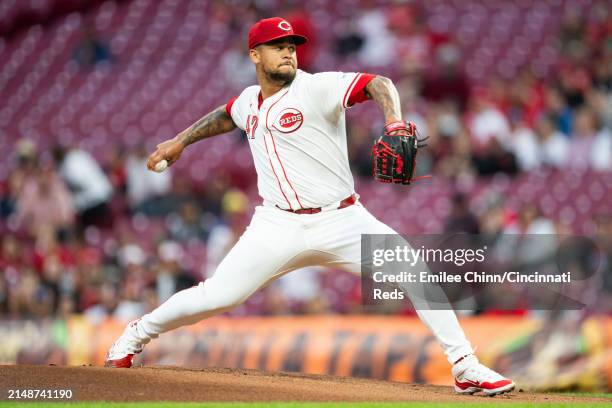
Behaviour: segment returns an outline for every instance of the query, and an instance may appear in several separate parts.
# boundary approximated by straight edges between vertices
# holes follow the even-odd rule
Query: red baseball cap
[[[261,44],[287,37],[292,38],[296,45],[300,45],[305,43],[309,40],[304,36],[295,33],[291,24],[284,19],[279,17],[272,17],[274,18],[263,19],[255,23],[249,30],[248,40],[249,50]]]

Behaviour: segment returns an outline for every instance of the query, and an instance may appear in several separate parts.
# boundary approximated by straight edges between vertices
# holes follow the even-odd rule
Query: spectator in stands
[[[172,169],[167,169],[161,173],[152,172],[148,170],[146,165],[148,155],[144,144],[141,144],[133,154],[129,155],[126,161],[127,189],[127,195],[130,208],[135,212],[143,212],[147,214],[163,213],[165,203],[161,198],[169,194],[172,187]]]
[[[364,66],[380,67],[388,66],[396,56],[394,52],[396,44],[396,40],[388,27],[387,17],[383,8],[378,7],[373,2],[365,4],[363,12],[357,20],[357,25],[361,35],[364,39],[364,44],[359,53],[359,59]]]
[[[16,194],[11,187],[10,181],[13,180],[13,177],[8,177],[8,180],[4,180],[0,181],[0,218],[7,218],[14,211],[15,207]]]
[[[108,176],[114,191],[123,195],[127,193],[127,188],[126,159],[127,161],[126,147],[121,145],[116,145],[110,152],[108,159],[106,160],[107,164],[105,167],[105,171]]]
[[[246,218],[246,212],[248,208],[248,199],[241,191],[232,189],[226,192],[223,197],[222,202],[223,220],[210,231],[209,239],[207,245],[207,263],[205,276],[212,276],[220,262],[234,245],[242,233],[248,221]]]
[[[562,133],[566,135],[570,135],[573,124],[573,113],[560,90],[555,86],[548,86],[544,92],[544,110],[550,115],[554,122],[557,129]]]
[[[143,250],[137,245],[127,240],[119,250],[119,261],[121,268],[121,273],[117,281],[108,278],[100,266],[87,269],[86,273],[91,273],[90,276],[83,276],[83,294],[80,299],[86,316],[95,323],[105,318],[110,317],[124,321],[133,319],[138,314],[142,313],[145,309],[145,303],[142,296],[146,288],[150,286],[154,278],[145,265],[146,256]],[[105,270],[110,266],[106,265]]]
[[[8,305],[9,289],[6,280],[2,278],[1,280],[0,278],[0,315],[6,315],[8,312]]]
[[[429,67],[433,52],[433,45],[427,27],[425,19],[414,4],[403,2],[397,2],[384,10],[387,11],[387,25],[394,37],[394,46],[393,53],[396,60],[396,64],[404,68],[408,72],[422,72],[425,68]]]
[[[469,115],[468,126],[472,140],[473,164],[479,175],[486,176],[501,172],[510,174],[514,174],[518,171],[515,156],[510,152],[511,146],[511,130],[509,121],[499,109],[495,107],[485,93],[481,92],[474,97],[472,111]]]
[[[150,283],[147,271],[142,265],[130,265],[126,278],[121,287],[120,300],[114,313],[113,317],[117,319],[125,322],[136,319],[144,313],[145,304],[142,295]]]
[[[83,33],[81,41],[78,44],[75,50],[74,55],[75,60],[84,68],[90,68],[100,63],[111,61],[111,54],[108,45],[95,32],[93,25],[89,24],[83,28]]]
[[[278,291],[278,296],[281,297],[286,305],[286,309],[292,312],[301,314],[315,312],[322,312],[320,308],[322,305],[319,300],[321,297],[322,286],[321,288],[320,276],[324,268],[316,267],[308,267],[299,269],[288,274],[276,281],[273,285]]]
[[[587,106],[594,111],[600,122],[602,129],[612,130],[612,88],[610,91],[606,91],[600,88],[593,88],[587,95]],[[609,61],[612,63],[612,56]]]
[[[578,10],[573,8],[567,10],[562,26],[560,35],[561,51],[565,54],[569,54],[574,47],[583,47],[584,41],[585,29],[586,25]]]
[[[39,229],[48,228],[58,232],[67,229],[73,224],[75,216],[70,194],[64,183],[52,168],[39,168],[34,175],[27,177],[17,198],[17,216],[19,223],[27,229],[32,236],[36,236]]]
[[[286,315],[290,313],[291,307],[287,299],[283,293],[279,283],[277,281],[264,288],[264,294],[260,312],[262,315],[269,316],[273,316]]]
[[[435,64],[433,68],[426,71],[423,83],[422,96],[428,100],[439,103],[444,101],[453,103],[459,112],[463,112],[467,109],[469,95],[470,93],[468,79],[460,65],[460,51],[458,47],[450,43],[438,47],[435,53]]]
[[[471,162],[471,145],[469,136],[459,117],[456,106],[451,102],[445,102],[431,108],[427,118],[427,126],[426,133],[430,138],[428,141],[428,150],[432,157],[434,162],[434,173],[443,177],[459,180],[457,179],[473,178],[474,171]]]
[[[515,221],[510,224],[504,229],[505,233],[514,234],[554,234],[556,230],[554,223],[548,218],[543,215],[535,204],[527,203],[522,206]]]
[[[612,33],[612,8],[607,0],[598,0],[594,5],[589,17],[587,29],[587,41],[594,47],[599,47],[598,50],[603,51],[603,46],[605,46],[605,42],[609,40]]]
[[[244,42],[240,36],[237,36],[236,39],[231,46],[223,55],[220,62],[221,70],[227,82],[232,85],[234,89],[238,91],[256,83],[256,79],[255,70],[246,50]]]
[[[520,130],[515,132],[513,139],[514,152],[519,161],[522,170],[527,171],[536,169],[544,166],[556,168],[562,168],[568,159],[569,147],[569,139],[555,128],[553,118],[548,115],[542,115],[537,121],[534,132],[528,127],[521,127]]]
[[[510,87],[508,103],[506,108],[513,130],[510,142],[515,156],[522,170],[527,171],[538,168],[544,164],[544,148],[560,148],[567,141],[549,136],[561,136],[557,131],[553,134],[554,128],[546,129],[546,120],[540,117],[544,103],[544,89],[536,80],[530,69],[524,69]],[[540,123],[543,133],[537,134],[546,139],[548,144],[544,145],[544,140],[539,141],[533,128],[538,119],[545,122]],[[555,152],[558,156],[561,152]],[[561,160],[565,159],[564,155]]]
[[[10,172],[7,180],[0,180],[0,217],[7,217],[15,211],[16,207],[16,201],[26,179],[34,174],[38,168],[38,160],[35,143],[27,139],[21,139],[16,142],[15,149],[14,166]]]
[[[76,148],[67,149],[61,146],[56,146],[53,151],[54,158],[62,178],[66,183],[72,194],[72,201],[79,217],[80,226],[85,227],[90,225],[103,226],[112,226],[112,220],[108,205],[113,193],[112,185],[96,160],[86,151]]]
[[[9,315],[18,317],[41,318],[52,315],[53,309],[53,294],[48,288],[41,284],[40,278],[30,269],[24,269],[20,275],[19,279],[9,293],[8,304]]]
[[[371,177],[372,171],[371,153],[372,143],[372,135],[369,129],[363,126],[349,122],[348,125],[347,134],[350,135],[350,142],[348,143],[349,155],[351,162],[352,170],[361,176],[366,177]]]
[[[1,276],[8,281],[14,282],[19,274],[19,270],[24,266],[27,256],[23,247],[14,234],[4,234],[1,236],[0,259],[0,271],[2,271]]]
[[[71,255],[66,249],[62,247],[57,239],[57,234],[52,228],[47,227],[39,229],[36,245],[35,243],[34,265],[41,278],[41,284],[49,291],[52,296],[52,310],[57,311],[58,306],[62,292],[70,290],[74,277],[73,272],[74,268],[71,264]]]
[[[478,221],[474,214],[470,210],[469,205],[469,201],[465,195],[461,194],[457,194],[452,198],[453,205],[449,216],[446,221],[444,231],[451,233],[458,233],[479,234],[479,226]]]
[[[157,268],[156,286],[158,302],[164,302],[171,296],[178,291],[186,289],[197,284],[197,282],[192,275],[182,268],[181,263],[184,257],[183,249],[177,242],[171,241],[163,241],[158,248],[158,252],[159,264]]]
[[[556,168],[561,168],[566,162],[568,158],[569,148],[568,138],[556,129],[553,118],[547,115],[542,115],[538,120],[535,127],[535,134],[537,138],[537,148],[539,159],[539,164]]]
[[[27,263],[28,255],[23,247],[14,235],[8,234],[1,235],[0,258],[0,308],[6,312],[13,311],[11,304],[13,303],[12,297],[16,291],[20,281],[27,267]]]
[[[117,251],[119,265],[123,268],[127,269],[131,265],[140,265],[144,264],[147,260],[147,256],[145,252],[139,244],[134,241],[131,237],[124,237],[124,242],[123,240],[121,247]]]
[[[526,263],[536,262],[552,255],[551,251],[555,249],[556,241],[556,229],[554,223],[540,212],[537,206],[531,203],[524,204],[517,214],[505,208],[501,195],[492,201],[480,217],[481,238],[489,247],[487,260],[493,262],[508,265],[518,265],[517,268]]]
[[[57,318],[66,320],[77,312],[75,302],[71,296],[67,294],[63,294],[60,298],[58,303],[57,314]]]
[[[552,255],[556,247],[556,228],[554,222],[548,218],[544,216],[536,205],[532,203],[527,203],[522,206],[515,221],[505,227],[503,241],[506,249],[512,248],[513,253],[509,254],[512,260],[517,264],[538,262],[543,260]]]
[[[89,264],[80,264],[77,270],[76,283],[75,287],[77,296],[75,296],[75,300],[77,300],[77,309],[81,312],[99,303],[101,298],[100,292],[102,283],[107,282],[118,286],[119,282],[107,278],[103,269],[103,265],[100,263],[91,263]]]
[[[507,220],[507,214],[502,197],[495,195],[490,198],[488,203],[479,215],[479,229],[481,234],[487,239],[493,241],[501,234],[505,227]]]
[[[477,172],[480,176],[490,176],[499,173],[504,173],[512,175],[516,174],[518,171],[518,167],[515,156],[504,147],[497,138],[491,138],[485,148],[473,155],[472,160],[474,166]]]
[[[144,288],[141,296],[142,300],[142,305],[144,313],[148,313],[152,311],[159,306],[160,303],[158,299],[157,292],[154,284],[151,284]]]
[[[209,226],[213,224],[215,218],[213,214],[209,213],[202,214],[202,211],[195,200],[187,200],[179,205],[178,212],[171,214],[168,218],[168,225],[170,234],[172,238],[180,242],[186,242],[193,239],[202,240],[207,239]]]
[[[543,108],[544,102],[544,88],[529,68],[524,68],[512,82],[507,84],[508,88],[507,95],[507,103],[503,110],[506,114],[511,122],[520,123],[529,128],[533,127],[536,120]]]
[[[314,64],[316,60],[317,50],[317,30],[315,27],[311,17],[304,7],[294,7],[285,13],[280,13],[280,15],[285,15],[288,21],[292,26],[295,33],[302,35],[308,38],[308,42],[297,48],[297,57],[301,68],[309,72],[314,70]]]
[[[592,85],[591,83],[590,70],[585,61],[576,64],[568,63],[564,64],[558,69],[559,73],[559,87],[567,104],[573,109],[577,109],[583,106],[585,102],[585,97]]]
[[[604,128],[598,132],[596,124],[596,118],[592,110],[586,107],[579,110],[576,114],[573,135],[570,143],[571,159],[567,163],[572,167],[585,169],[590,167],[599,170],[610,170],[612,167],[612,140],[610,130]]]
[[[538,143],[534,131],[530,128],[521,122],[514,125],[512,135],[510,140],[512,145],[513,152],[517,160],[518,165],[522,171],[529,171],[538,168],[541,160]]]
[[[88,308],[84,312],[84,316],[93,324],[99,324],[104,320],[114,315],[115,312],[119,303],[119,291],[117,285],[109,282],[104,282],[99,288],[99,302]]]
[[[350,18],[346,20],[342,20],[338,22],[339,33],[335,40],[334,50],[336,55],[341,58],[349,57],[359,52],[363,46],[365,41],[363,36],[359,31],[354,18]]]
[[[608,51],[608,52],[598,58],[594,63],[594,73],[593,84],[595,88],[601,91],[609,94],[612,90],[612,52]]]
[[[510,137],[510,123],[506,117],[491,101],[485,90],[478,90],[472,100],[472,111],[468,115],[468,128],[476,151],[485,150],[492,140],[496,139],[498,144],[502,146],[508,146]]]

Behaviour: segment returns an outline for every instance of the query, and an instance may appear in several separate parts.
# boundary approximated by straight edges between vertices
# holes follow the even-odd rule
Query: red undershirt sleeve
[[[352,88],[348,90],[349,93],[346,102],[345,106],[349,107],[357,103],[363,102],[369,99],[365,91],[365,87],[370,81],[376,77],[376,75],[365,73],[361,73],[356,80],[356,82]]]
[[[238,97],[232,97],[227,103],[225,108],[226,112],[230,117],[230,118],[232,117],[231,113],[231,109],[234,103]]]

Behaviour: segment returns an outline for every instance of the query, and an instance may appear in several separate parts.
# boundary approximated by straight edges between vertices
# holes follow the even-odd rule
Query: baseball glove
[[[381,182],[409,185],[415,180],[415,170],[417,153],[419,148],[425,147],[427,138],[418,139],[417,135],[416,126],[411,122],[398,121],[389,124],[385,126],[383,134],[375,142],[372,148],[372,155],[373,175],[375,179]]]

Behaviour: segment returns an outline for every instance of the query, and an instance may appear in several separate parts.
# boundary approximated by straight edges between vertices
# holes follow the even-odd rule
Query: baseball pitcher
[[[148,160],[148,168],[152,170],[163,160],[170,166],[179,159],[184,149],[195,142],[240,128],[246,132],[258,177],[258,191],[264,202],[258,206],[246,231],[220,264],[212,277],[191,288],[178,292],[152,312],[129,324],[122,335],[109,349],[106,366],[131,368],[133,357],[152,339],[165,332],[229,310],[244,301],[259,288],[295,269],[312,265],[325,265],[342,268],[360,274],[361,234],[397,234],[394,230],[376,219],[359,203],[348,161],[344,110],[357,103],[373,100],[383,113],[386,127],[372,149],[374,175],[379,181],[409,184],[413,179],[416,151],[419,146],[414,125],[403,122],[399,95],[392,81],[384,77],[362,73],[327,72],[312,74],[297,69],[296,47],[306,42],[308,38],[294,33],[292,26],[283,18],[270,18],[259,21],[250,28],[248,40],[250,58],[255,65],[258,85],[247,87],[240,95],[214,110],[172,139],[159,144]],[[417,310],[418,316],[437,338],[451,364],[457,392],[472,394],[479,391],[492,395],[511,391],[515,385],[512,381],[480,364],[453,311],[449,310]]]

